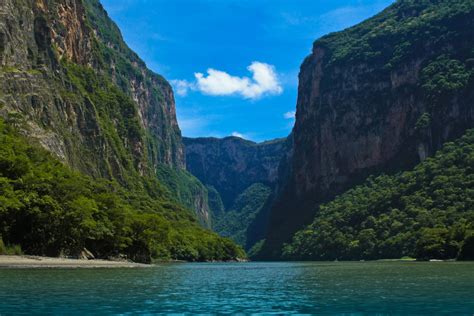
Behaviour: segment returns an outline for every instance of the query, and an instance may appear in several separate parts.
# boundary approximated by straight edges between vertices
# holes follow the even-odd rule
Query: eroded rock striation
[[[143,61],[126,46],[117,27],[109,18],[99,2],[94,0],[18,1],[7,0],[2,3],[0,24],[1,102],[4,106],[3,113],[14,111],[21,114],[31,127],[26,133],[37,139],[48,149],[70,165],[92,175],[122,178],[128,168],[136,168],[142,175],[147,167],[153,167],[160,163],[177,167],[184,167],[184,160],[172,89],[165,79],[147,69]],[[129,108],[122,104],[111,104],[104,114],[88,94],[98,93],[92,90],[94,84],[89,82],[89,86],[76,84],[75,79],[86,77],[90,68],[106,78],[97,83],[105,90],[111,89],[104,82],[110,79],[118,88],[118,92],[134,101]],[[132,166],[116,158],[122,155],[134,161]],[[115,135],[107,129],[122,130],[122,135]],[[120,116],[128,117],[130,122],[124,122]],[[142,131],[133,130],[135,122]]]

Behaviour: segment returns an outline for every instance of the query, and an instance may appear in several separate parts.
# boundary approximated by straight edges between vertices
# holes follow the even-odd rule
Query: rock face
[[[118,180],[122,185],[133,186],[139,176],[154,176],[165,168],[169,168],[174,177],[180,177],[180,187],[168,187],[181,203],[194,210],[203,223],[209,215],[205,204],[206,190],[200,183],[200,190],[195,190],[197,179],[185,174],[185,160],[180,131],[176,118],[175,103],[172,88],[164,78],[148,69],[145,64],[124,42],[119,29],[109,17],[98,0],[32,0],[24,1],[4,0],[0,4],[0,114],[10,120],[18,120],[29,128],[23,128],[23,133],[36,140],[70,166],[93,177],[102,177]]]
[[[183,169],[185,164],[179,128],[176,120],[175,107],[172,89],[165,79],[147,69],[143,61],[125,45],[118,29],[97,0],[34,0],[22,1],[4,0],[0,5],[0,101],[3,116],[15,115],[28,123],[30,129],[23,131],[30,136],[39,140],[41,144],[71,166],[90,175],[117,179],[125,184],[135,171],[141,174],[152,173],[159,163]],[[103,94],[113,92],[123,99],[119,104],[107,104],[107,108],[95,100],[103,97],[94,85],[92,78],[97,79],[97,86],[104,89]],[[99,75],[90,75],[91,70]]]
[[[223,139],[211,138],[183,138],[186,156],[187,170],[207,186],[209,204],[212,215],[212,226],[218,233],[230,237],[247,248],[251,247],[255,240],[254,236],[262,234],[265,228],[265,221],[259,220],[263,205],[277,185],[279,176],[279,163],[286,151],[287,142],[285,138],[261,143],[256,143],[236,137],[228,137]],[[253,227],[251,231],[248,231],[249,225]]]
[[[474,2],[465,0],[447,1],[422,1],[400,0],[376,16],[356,26],[341,32],[328,35],[315,42],[312,54],[306,58],[300,69],[296,121],[293,132],[294,150],[286,171],[288,177],[272,208],[269,229],[262,255],[268,258],[278,258],[282,242],[286,242],[296,230],[312,220],[317,205],[332,198],[372,174],[401,170],[413,166],[432,154],[445,142],[461,136],[467,128],[474,126],[474,86],[473,82],[474,50]]]

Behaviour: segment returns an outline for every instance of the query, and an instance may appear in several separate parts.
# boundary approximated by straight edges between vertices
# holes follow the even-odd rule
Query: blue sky
[[[338,31],[355,24],[375,14],[391,4],[392,0],[196,0],[102,0],[103,5],[120,28],[127,44],[138,53],[151,69],[167,78],[174,86],[179,124],[184,136],[194,137],[205,136],[223,137],[234,134],[256,141],[260,141],[287,136],[294,124],[293,114],[296,104],[299,67],[303,60],[311,51],[313,41],[329,32]]]

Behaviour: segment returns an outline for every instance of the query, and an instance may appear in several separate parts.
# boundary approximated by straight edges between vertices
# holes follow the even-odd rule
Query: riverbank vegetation
[[[401,173],[397,175],[385,175],[369,178],[365,184],[358,186],[339,196],[329,203],[319,206],[313,223],[295,234],[291,243],[285,245],[283,251],[285,258],[295,260],[350,260],[413,257],[419,259],[474,259],[474,130],[469,130],[465,136],[454,142],[449,142],[433,157],[427,159],[411,171]]]
[[[155,178],[143,178],[143,190],[138,187],[126,188],[113,181],[88,177],[65,166],[45,150],[31,143],[12,126],[0,119],[0,202],[0,236],[6,245],[18,245],[27,254],[54,256],[74,256],[86,248],[99,258],[104,258],[124,255],[128,258],[140,262],[150,262],[154,259],[167,259],[193,261],[220,260],[231,260],[245,257],[243,250],[231,241],[200,227],[192,213],[176,203],[170,201]]]

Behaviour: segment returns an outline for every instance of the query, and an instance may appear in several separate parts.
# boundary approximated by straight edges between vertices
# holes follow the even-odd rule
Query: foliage
[[[458,259],[463,260],[474,260],[474,233],[471,232],[465,239],[459,253],[458,258]]]
[[[86,11],[87,22],[89,23],[89,27],[96,30],[97,34],[102,42],[112,46],[112,49],[108,52],[114,55],[114,52],[121,55],[125,60],[129,60],[130,62],[139,64],[140,66],[144,66],[144,62],[140,60],[137,54],[132,51],[126,44],[123,39],[120,30],[114,22],[109,18],[100,1],[96,0],[86,0],[83,1]]]
[[[190,209],[195,209],[200,207],[207,207],[208,204],[207,199],[207,189],[197,178],[185,170],[177,169],[164,165],[159,165],[156,169],[158,179],[170,190],[173,199]],[[210,223],[207,218],[202,218],[198,217],[198,218],[203,226],[209,227]]]
[[[129,48],[124,41],[118,27],[109,17],[99,0],[82,0],[85,10],[85,24],[96,36],[92,37],[91,58],[93,59],[92,66],[101,77],[105,78],[130,99],[128,103],[133,100],[132,95],[140,95],[138,102],[142,103],[141,112],[141,118],[146,122],[144,128],[145,137],[144,141],[150,165],[154,166],[159,163],[171,164],[175,166],[182,164],[181,152],[177,150],[181,145],[181,136],[179,128],[174,122],[174,114],[168,112],[168,107],[174,102],[171,87],[167,81],[161,76],[148,69],[145,64],[136,53]],[[139,119],[137,114],[134,119]]]
[[[249,251],[248,249],[248,254],[249,258],[254,258],[258,257],[258,255],[261,251],[265,243],[265,239],[261,239],[263,240],[260,240],[253,245]]]
[[[470,30],[461,28],[462,26],[471,24],[474,7],[473,1],[459,0],[443,0],[439,1],[425,0],[403,0],[395,3],[374,17],[346,30],[325,36],[316,42],[315,46],[323,47],[331,52],[329,62],[333,64],[346,64],[363,61],[372,63],[383,60],[387,62],[386,68],[391,69],[403,62],[417,57],[426,47],[426,43],[430,43],[436,52],[448,41],[467,41],[466,44],[470,45],[468,35]],[[460,32],[452,32],[452,28],[458,28]]]
[[[339,196],[332,201],[319,207],[313,223],[295,234],[291,243],[284,246],[283,252],[287,259],[311,259],[315,260],[400,258],[406,256],[422,259],[436,258],[441,259],[459,258],[464,259],[473,258],[474,210],[474,130],[469,130],[465,136],[455,142],[447,143],[435,156],[424,161],[413,170],[392,176],[384,175],[374,178],[369,178],[365,184],[358,186]]]
[[[225,208],[223,202],[219,193],[215,188],[215,187],[210,185],[206,185],[206,186],[208,193],[208,203],[211,213],[214,217],[218,217],[224,214],[225,210]]]
[[[255,183],[248,188],[237,197],[231,209],[226,211],[224,215],[219,217],[213,227],[214,230],[223,236],[229,237],[240,245],[246,245],[246,230],[261,209],[271,193],[271,189],[266,185],[259,183]]]
[[[433,62],[426,66],[422,71],[422,76],[423,88],[426,92],[427,96],[435,100],[442,96],[462,89],[466,87],[470,78],[471,74],[465,67],[463,63],[458,60],[448,58],[445,54],[439,57]]]
[[[110,174],[126,182],[132,179],[126,179],[127,173],[132,173],[140,162],[140,155],[133,155],[133,152],[128,148],[133,148],[134,145],[143,141],[144,133],[140,125],[136,107],[132,100],[120,90],[105,77],[97,73],[91,68],[63,61],[63,65],[71,85],[73,87],[72,91],[65,92],[65,97],[78,99],[82,99],[93,108],[88,110],[95,111],[94,116],[98,116],[98,125],[100,126],[102,137],[106,138],[111,146],[114,154],[112,160],[118,160],[125,170],[118,171],[114,170],[113,163],[109,162],[107,168]],[[136,175],[132,174],[128,174],[133,179]]]
[[[153,259],[206,260],[228,260],[245,256],[242,249],[229,240],[201,228],[189,212],[175,203],[170,202],[168,198],[158,186],[156,180],[144,178],[143,185],[125,189],[116,182],[102,179],[93,179],[70,169],[55,159],[46,151],[31,144],[11,126],[0,120],[0,198],[0,237],[8,245],[18,244],[27,254],[56,256],[60,254],[75,256],[84,248],[90,249],[97,257],[108,257],[125,254],[134,261],[149,262]]]
[[[429,127],[431,123],[431,116],[429,113],[425,112],[424,112],[417,121],[415,125],[415,129],[417,130],[421,130]]]
[[[1,238],[0,239],[0,255],[22,255],[23,253],[20,246],[19,245],[7,246],[6,246]]]

